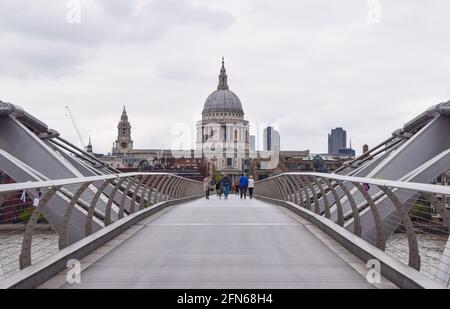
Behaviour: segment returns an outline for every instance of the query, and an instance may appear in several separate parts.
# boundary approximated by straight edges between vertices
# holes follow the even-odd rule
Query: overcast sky
[[[406,122],[429,107],[450,98],[450,2],[446,0],[380,0],[380,16],[376,14],[377,1],[357,0],[225,0],[81,0],[81,23],[67,23],[68,9],[64,0],[0,0],[0,99],[21,106],[77,144],[79,139],[63,107],[70,106],[85,139],[91,135],[95,151],[105,153],[111,150],[122,108],[126,105],[132,126],[135,148],[151,148],[170,147],[173,141],[172,128],[178,123],[185,123],[193,128],[200,115],[205,99],[217,86],[221,57],[225,56],[230,88],[241,98],[246,118],[255,126],[260,123],[280,123],[281,148],[287,150],[310,150],[317,153],[327,151],[327,134],[333,127],[344,126],[358,153],[365,142],[372,146],[381,141]]]

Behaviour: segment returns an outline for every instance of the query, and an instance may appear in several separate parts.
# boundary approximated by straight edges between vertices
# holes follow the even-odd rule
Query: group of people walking
[[[248,177],[243,174],[242,174],[239,180],[239,190],[241,200],[242,198],[246,199],[247,197],[247,191],[248,191],[250,199],[252,199],[253,198],[254,182],[253,176]]]
[[[217,196],[221,199],[223,194],[225,200],[227,200],[229,195],[232,190],[232,182],[229,176],[225,175],[219,179],[216,179],[214,184],[212,178],[208,175],[203,181],[203,185],[205,193],[206,199],[210,199],[211,190],[213,186]],[[246,199],[248,194],[250,199],[254,198],[253,197],[254,187],[254,181],[253,176],[247,177],[246,175],[242,174],[234,187],[235,194],[239,194],[241,199]]]

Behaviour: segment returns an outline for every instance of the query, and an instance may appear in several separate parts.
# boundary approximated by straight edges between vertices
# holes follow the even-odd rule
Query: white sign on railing
[[[26,201],[26,192],[24,189],[21,195],[21,198],[20,198],[23,203],[27,202]]]

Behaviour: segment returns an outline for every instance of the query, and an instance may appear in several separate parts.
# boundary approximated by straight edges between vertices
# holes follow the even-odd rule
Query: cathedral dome
[[[244,114],[241,102],[239,98],[236,94],[229,90],[227,79],[226,71],[223,59],[222,66],[219,78],[219,84],[217,90],[212,93],[207,99],[204,106],[202,114],[218,113],[231,113]]]
[[[243,113],[242,105],[239,98],[236,94],[229,90],[217,90],[210,95],[207,99],[204,106],[203,113],[221,112]]]

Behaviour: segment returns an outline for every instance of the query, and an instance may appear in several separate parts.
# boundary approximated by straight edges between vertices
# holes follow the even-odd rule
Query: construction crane
[[[81,150],[82,149],[85,150],[86,144],[84,142],[83,136],[82,135],[76,122],[74,117],[73,116],[69,107],[67,106],[65,106],[66,111],[67,110],[69,117],[70,117],[75,129],[79,139],[82,146]]]

